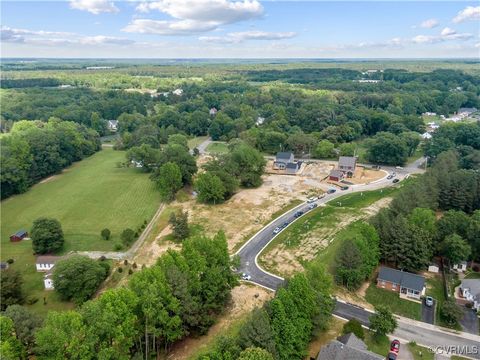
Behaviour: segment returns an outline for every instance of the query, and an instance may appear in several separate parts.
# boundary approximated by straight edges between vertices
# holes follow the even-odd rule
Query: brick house
[[[382,266],[379,271],[377,279],[377,287],[399,293],[401,298],[418,300],[425,295],[425,278],[419,275]]]

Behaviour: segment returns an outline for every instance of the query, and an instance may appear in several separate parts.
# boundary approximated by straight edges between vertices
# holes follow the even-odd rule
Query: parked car
[[[281,230],[281,228],[280,227],[276,227],[273,232],[274,234],[278,234]]]
[[[336,191],[336,189],[330,189],[326,192],[329,194],[335,193]]]
[[[425,305],[429,307],[433,306],[434,302],[433,298],[431,296],[427,296],[425,299]]]
[[[342,185],[341,190],[347,190],[350,188],[347,186],[343,186]]]
[[[289,222],[284,222],[282,226],[282,228],[286,228],[289,224]]]
[[[390,351],[396,353],[397,355],[400,349],[400,341],[396,339],[391,342],[391,347]]]
[[[315,203],[311,204],[310,204],[308,208],[311,210],[319,206]]]
[[[394,167],[397,169],[403,169],[403,167],[399,166]]]
[[[308,198],[307,199],[307,203],[312,203],[318,200],[320,198],[316,197],[310,197]]]
[[[387,176],[387,179],[392,179],[394,176],[391,174]]]
[[[393,352],[390,352],[387,356],[387,360],[397,360],[397,354]]]
[[[399,179],[395,179],[394,178],[393,183],[398,183],[400,180]]]
[[[295,211],[294,217],[297,218],[303,215],[305,213],[302,211],[297,211],[296,213]]]
[[[243,280],[247,280],[247,281],[251,279],[251,276],[245,273],[242,273],[242,276],[241,276]]]

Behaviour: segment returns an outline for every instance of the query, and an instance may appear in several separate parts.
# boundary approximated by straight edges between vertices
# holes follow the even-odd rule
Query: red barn
[[[21,241],[23,239],[27,237],[28,237],[28,232],[25,230],[20,230],[10,236],[10,241],[15,242]]]
[[[344,178],[344,174],[343,171],[339,170],[332,170],[329,175],[329,180],[333,181],[338,182]]]

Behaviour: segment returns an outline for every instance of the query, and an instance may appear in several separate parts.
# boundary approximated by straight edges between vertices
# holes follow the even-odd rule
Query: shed
[[[433,264],[431,265],[429,265],[428,270],[428,272],[437,273],[439,272],[439,267],[437,265]]]
[[[108,129],[111,131],[117,131],[118,129],[118,120],[108,120],[107,125]]]
[[[23,239],[27,237],[28,237],[28,232],[25,230],[20,230],[10,236],[10,241],[15,242],[21,241]]]
[[[344,172],[340,170],[334,169],[333,171],[332,169],[329,175],[329,180],[337,182],[343,179],[344,177]]]

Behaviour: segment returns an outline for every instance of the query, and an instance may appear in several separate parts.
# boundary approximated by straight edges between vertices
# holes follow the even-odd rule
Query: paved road
[[[406,343],[413,341],[424,346],[436,348],[439,347],[439,352],[448,350],[446,346],[458,346],[470,351],[469,357],[480,359],[480,336],[464,333],[445,330],[439,328],[433,325],[401,317],[397,317],[398,326],[393,335],[402,341],[402,343]],[[337,300],[333,314],[338,317],[349,320],[356,319],[366,326],[369,327],[369,318],[372,314],[372,312],[352,304],[345,303]],[[471,352],[476,352],[476,354],[471,354]]]
[[[307,212],[309,203],[302,203],[297,207],[285,213],[266,226],[256,234],[236,253],[240,258],[241,264],[239,268],[239,272],[247,274],[251,276],[251,281],[268,289],[275,290],[283,281],[283,279],[260,268],[257,263],[257,258],[262,251],[276,236],[273,232],[275,228],[287,222],[291,224],[295,219],[294,215],[296,211],[302,211]],[[404,169],[384,168],[385,176],[379,180],[368,184],[358,185],[351,185],[347,191],[338,190],[332,194],[324,194],[326,195],[315,203],[320,206],[346,194],[350,194],[356,192],[368,191],[380,189],[396,185],[390,179],[386,179],[387,173],[395,171],[398,179],[402,180],[412,172],[408,169]]]

